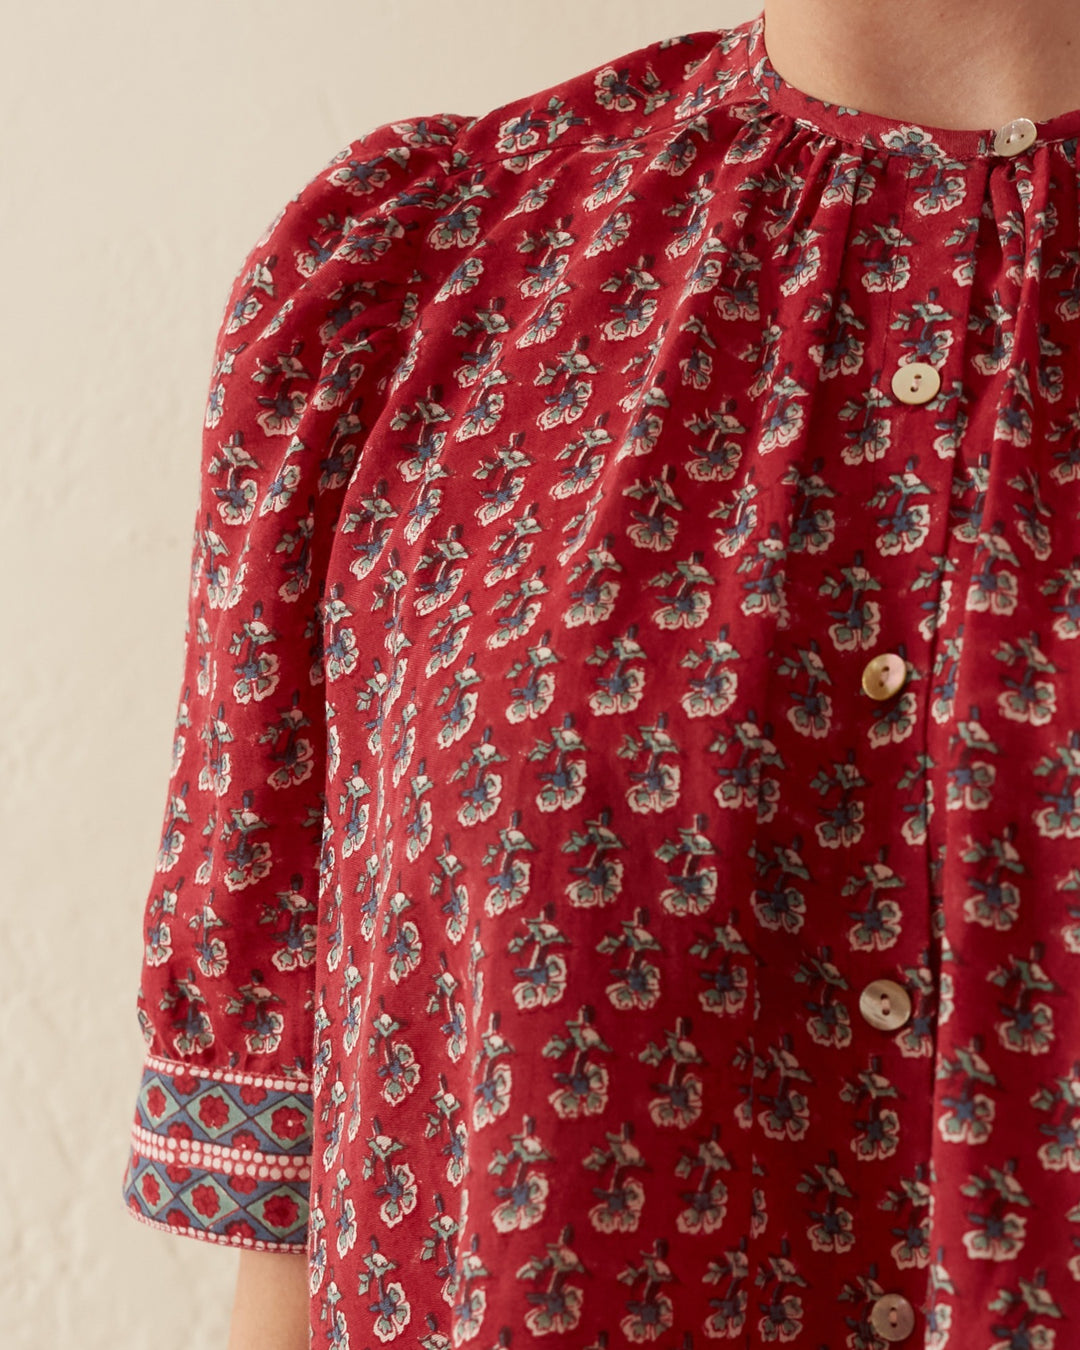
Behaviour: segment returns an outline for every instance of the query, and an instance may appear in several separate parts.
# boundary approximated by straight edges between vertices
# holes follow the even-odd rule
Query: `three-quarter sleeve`
[[[301,1250],[306,1244],[311,1145],[313,1016],[325,792],[325,711],[322,636],[323,572],[346,488],[392,369],[408,348],[418,261],[436,215],[461,118],[446,116],[378,127],[336,156],[281,212],[237,273],[218,333],[204,425],[182,677],[159,851],[145,906],[144,953],[136,1010],[146,1049],[122,1191],[131,1215],[169,1231],[245,1248]]]

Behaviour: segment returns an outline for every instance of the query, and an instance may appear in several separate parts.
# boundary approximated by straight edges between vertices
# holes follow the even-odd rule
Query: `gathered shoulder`
[[[300,304],[319,324],[325,320],[325,303],[344,286],[376,287],[360,301],[367,307],[408,282],[414,250],[429,228],[427,221],[447,200],[445,181],[452,167],[458,133],[473,120],[453,113],[385,123],[366,131],[339,150],[288,199],[249,249],[234,277],[218,342],[244,331],[244,336],[269,336],[287,321]]]
[[[602,152],[655,133],[671,132],[722,102],[732,91],[745,86],[745,59],[748,25],[665,38],[621,55],[553,84],[500,105],[461,128],[456,149],[456,168],[499,161],[521,172],[538,165],[553,152],[572,148]]]
[[[444,113],[390,121],[366,130],[338,151],[288,200],[251,249],[233,283],[223,337],[251,327],[258,315],[260,333],[271,314],[276,328],[302,300],[320,323],[325,317],[324,301],[342,285],[378,284],[378,293],[365,298],[368,304],[404,293],[425,249],[437,253],[475,240],[468,216],[485,165],[494,164],[524,176],[565,152],[602,155],[652,136],[675,141],[690,130],[709,137],[711,116],[722,104],[747,98],[746,47],[753,28],[744,25],[661,39],[476,115]],[[391,321],[385,311],[367,313],[367,321]]]

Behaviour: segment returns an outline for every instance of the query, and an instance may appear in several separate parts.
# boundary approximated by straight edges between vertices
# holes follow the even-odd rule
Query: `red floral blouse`
[[[206,414],[183,677],[159,858],[148,899],[139,1016],[147,1051],[124,1190],[132,1214],[155,1227],[236,1247],[308,1252],[312,1345],[327,1347],[708,1347],[1066,1349],[1080,1311],[1080,112],[983,131],[933,129],[814,100],[784,81],[767,60],[763,16],[738,26],[663,41],[477,118],[439,116],[381,126],[348,146],[287,204],[237,275],[219,335]]]

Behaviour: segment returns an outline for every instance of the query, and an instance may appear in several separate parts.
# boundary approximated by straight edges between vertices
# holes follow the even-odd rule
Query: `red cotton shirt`
[[[767,60],[763,19],[669,39],[475,118],[447,115],[383,125],[349,145],[285,206],[236,278],[219,334],[205,423],[184,667],[161,847],[147,906],[139,1017],[148,1049],[124,1190],[132,1214],[151,1225],[216,1243],[309,1255],[311,1345],[322,1347],[754,1347],[1068,1350],[1080,1332],[1080,322],[1080,112],[983,131],[934,129],[817,101],[784,81]]]

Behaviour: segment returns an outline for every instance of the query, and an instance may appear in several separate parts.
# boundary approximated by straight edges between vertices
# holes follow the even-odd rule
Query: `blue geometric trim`
[[[236,1073],[147,1057],[138,1098],[122,1192],[132,1217],[179,1234],[255,1249],[296,1250],[306,1247],[309,1202],[312,1100],[308,1081]]]

